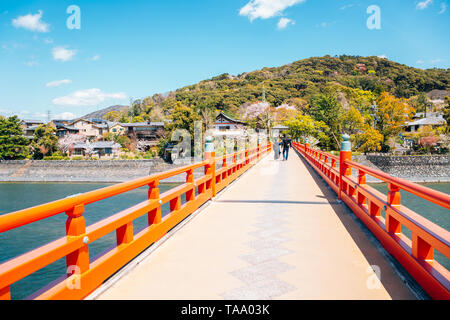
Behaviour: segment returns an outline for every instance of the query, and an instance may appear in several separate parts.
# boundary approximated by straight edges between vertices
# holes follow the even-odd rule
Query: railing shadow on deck
[[[392,299],[397,300],[404,298],[404,294],[399,292],[398,285],[383,276],[383,270],[390,269],[395,269],[407,284],[413,295],[420,299],[431,299],[428,295],[396,260],[384,249],[382,245],[365,225],[365,224],[356,217],[351,210],[345,203],[337,201],[337,194],[333,190],[326,182],[303,157],[296,149],[295,151],[298,156],[323,194],[328,201],[336,215],[342,224],[370,265],[380,267],[381,273],[379,280]]]

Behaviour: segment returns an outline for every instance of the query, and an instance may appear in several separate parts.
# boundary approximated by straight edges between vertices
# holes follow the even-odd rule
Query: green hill
[[[197,110],[212,109],[218,109],[239,117],[242,113],[239,107],[247,103],[261,101],[263,88],[265,89],[267,102],[274,106],[278,106],[294,98],[299,98],[308,102],[317,94],[331,88],[340,95],[344,106],[354,93],[370,92],[376,95],[385,91],[389,92],[398,97],[409,98],[423,92],[429,92],[433,90],[447,90],[450,86],[450,69],[434,69],[424,70],[411,67],[378,57],[342,56],[333,57],[327,56],[300,60],[280,67],[263,69],[235,76],[228,74],[223,74],[201,82],[178,89],[165,95],[157,94],[151,97],[136,101],[130,111],[130,115],[137,115],[155,108],[160,109],[159,114],[169,115],[177,101],[189,106],[193,105]]]

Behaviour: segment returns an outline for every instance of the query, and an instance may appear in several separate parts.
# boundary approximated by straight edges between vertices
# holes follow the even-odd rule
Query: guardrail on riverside
[[[308,144],[293,143],[293,146],[338,195],[339,200],[342,200],[371,231],[378,239],[386,250],[399,261],[399,262],[433,299],[450,299],[450,275],[448,270],[434,259],[434,250],[438,251],[448,259],[450,255],[450,232],[424,218],[424,217],[402,205],[400,189],[450,210],[450,195],[401,179],[393,177],[381,171],[370,168],[351,161],[351,148],[348,136],[344,136],[344,141],[339,157],[317,150],[310,148]],[[366,175],[374,177],[388,184],[389,191],[387,196],[366,184]],[[402,231],[402,225],[412,231],[412,239],[408,238]],[[359,172],[357,177],[352,176],[352,168]],[[382,209],[385,213],[385,218],[381,214]]]
[[[11,285],[29,275],[62,258],[66,258],[67,275],[62,275],[60,281],[36,295],[35,299],[83,299],[96,289],[107,279],[152,244],[162,238],[165,234],[260,160],[262,156],[271,151],[271,144],[259,145],[254,149],[249,149],[221,157],[215,157],[212,139],[207,139],[204,161],[199,163],[96,190],[79,195],[0,216],[0,233],[60,214],[64,212],[68,215],[66,226],[66,236],[41,247],[0,264],[0,300],[11,300]],[[83,215],[86,205],[142,187],[149,185],[148,200],[142,202],[87,227]],[[117,245],[94,261],[90,261],[89,252],[89,244],[112,232],[116,233]],[[186,174],[186,183],[160,194],[158,185],[160,181],[181,174]],[[133,234],[133,220],[148,214],[148,227],[137,233]],[[163,217],[161,215],[161,206],[170,202],[170,213]],[[204,175],[195,179],[194,170],[204,168]],[[216,171],[216,160],[222,160],[222,167]],[[186,195],[186,202],[182,205],[181,196]],[[76,287],[69,284],[78,283]]]

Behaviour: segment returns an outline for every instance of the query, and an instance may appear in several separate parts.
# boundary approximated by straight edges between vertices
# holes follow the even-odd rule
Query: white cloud
[[[74,50],[70,50],[63,47],[56,47],[52,49],[52,53],[54,60],[57,60],[65,62],[71,60],[76,53],[76,51]]]
[[[284,29],[290,24],[293,25],[295,24],[295,21],[292,20],[287,18],[281,18],[278,23],[277,26],[277,27],[279,30]]]
[[[433,0],[424,0],[426,1],[419,2],[416,7],[419,10],[423,10],[427,8],[428,8],[428,6],[432,4]]]
[[[69,84],[73,82],[69,79],[65,79],[63,80],[59,80],[53,81],[46,83],[46,87],[56,87],[60,86],[64,84]]]
[[[387,57],[384,53],[383,55],[378,56],[378,58],[385,59],[387,59]]]
[[[422,64],[426,63],[422,60],[419,60],[415,62],[418,64]]]
[[[441,4],[441,9],[438,14],[442,14],[446,12],[447,8],[447,4],[444,2],[442,3]]]
[[[49,24],[45,23],[46,22],[41,21],[42,16],[42,12],[40,9],[37,14],[29,14],[24,16],[20,16],[15,19],[12,20],[12,25],[17,28],[23,28],[31,31],[40,32],[49,32]]]
[[[77,118],[75,114],[71,112],[63,112],[63,113],[55,115],[54,119],[61,120],[72,120],[76,118]]]
[[[44,43],[48,44],[52,44],[54,42],[53,39],[49,38],[45,38],[47,39],[44,39]]]
[[[431,60],[431,63],[434,64],[438,64],[443,62],[443,60],[439,58]]]
[[[252,0],[245,5],[245,6],[241,8],[239,14],[242,16],[246,16],[252,21],[259,18],[263,19],[267,19],[276,16],[281,15],[285,9],[294,5],[305,2],[307,0]]]
[[[105,101],[109,99],[118,99],[122,100],[127,98],[126,93],[108,93],[102,92],[100,89],[95,88],[89,89],[76,91],[66,96],[61,97],[53,99],[52,101],[55,105],[68,106],[94,106]]]
[[[96,54],[98,55],[95,55],[91,58],[89,59],[92,61],[96,61],[100,59],[100,55]]]

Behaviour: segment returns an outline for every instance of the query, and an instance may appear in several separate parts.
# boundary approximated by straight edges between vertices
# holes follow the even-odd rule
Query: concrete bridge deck
[[[106,289],[100,288],[94,299],[412,299],[416,298],[403,282],[387,259],[379,250],[344,205],[337,204],[335,194],[326,187],[295,153],[291,152],[289,162],[273,161],[272,153],[245,174],[231,186],[218,195],[210,205],[203,209],[189,222],[138,264]],[[381,282],[377,283],[371,265],[377,265],[381,273]]]

